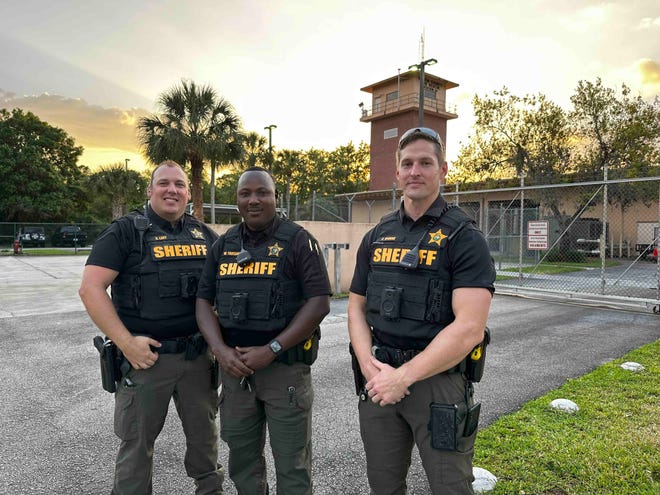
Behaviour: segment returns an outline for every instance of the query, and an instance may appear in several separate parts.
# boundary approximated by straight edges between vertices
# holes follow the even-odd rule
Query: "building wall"
[[[395,155],[400,137],[407,130],[418,126],[418,110],[414,110],[403,113],[394,114],[371,122],[370,185],[369,190],[373,191],[385,189],[389,189],[395,181],[396,162]],[[436,130],[440,135],[444,144],[446,141],[447,121],[443,118],[426,112],[424,118],[424,126]],[[384,138],[387,130],[392,137]]]

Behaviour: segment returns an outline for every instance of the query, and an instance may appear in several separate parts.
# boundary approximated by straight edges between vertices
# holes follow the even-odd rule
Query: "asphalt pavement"
[[[76,293],[86,256],[0,256],[0,348],[2,379],[0,390],[0,427],[4,436],[0,453],[0,494],[102,494],[110,491],[115,456],[118,443],[112,427],[113,397],[101,389],[98,356],[91,339],[99,333],[85,312]],[[502,415],[517,410],[522,404],[633,349],[660,338],[660,316],[651,314],[573,305],[527,298],[495,295],[489,320],[494,339],[487,350],[486,373],[475,394],[482,403],[481,428]],[[313,432],[315,494],[368,494],[349,356],[346,322],[346,300],[333,300],[331,313],[323,323],[320,353],[313,371],[315,391]],[[154,494],[191,494],[195,491],[182,466],[185,440],[173,405],[155,448]],[[414,454],[409,479],[410,495],[430,494],[417,454]],[[227,464],[227,446],[220,441],[220,462]],[[272,458],[268,458],[270,480],[274,486]],[[236,494],[230,481],[226,481],[226,494]]]

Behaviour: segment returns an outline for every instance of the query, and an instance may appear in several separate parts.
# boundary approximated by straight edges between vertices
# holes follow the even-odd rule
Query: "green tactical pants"
[[[369,400],[359,402],[360,429],[367,461],[367,475],[372,495],[406,495],[406,478],[410,464],[413,444],[417,445],[432,493],[436,495],[473,495],[472,483],[473,479],[472,468],[473,449],[476,432],[468,437],[463,437],[467,409],[466,392],[467,382],[460,373],[442,373],[412,385],[408,396],[396,405],[381,406]],[[432,447],[429,427],[431,402],[458,405],[457,427],[458,449],[454,451],[437,450]]]
[[[216,423],[218,394],[211,381],[212,361],[209,354],[205,353],[192,360],[184,361],[184,353],[174,354],[161,354],[153,367],[145,370],[131,369],[127,375],[131,383],[122,379],[115,396],[115,433],[121,440],[116,462],[113,495],[147,495],[152,493],[152,476],[154,443],[164,424],[171,397],[173,399],[186,436],[186,450],[184,463],[187,474],[194,479],[197,495],[213,495],[222,494],[223,470],[218,464],[217,431]]]
[[[313,393],[310,366],[302,363],[290,365],[274,362],[266,368],[255,372],[242,387],[238,379],[223,373],[220,400],[221,438],[229,445],[228,473],[235,485],[239,495],[265,495],[268,490],[264,449],[267,424],[275,467],[277,484],[277,495],[312,495],[311,464],[312,454],[311,431]]]

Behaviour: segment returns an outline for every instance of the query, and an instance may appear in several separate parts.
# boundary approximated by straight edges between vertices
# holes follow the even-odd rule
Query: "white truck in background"
[[[651,257],[657,260],[658,253],[658,249],[660,246],[660,225],[655,222],[637,222],[637,231],[636,246],[635,248],[638,253],[643,254],[643,257]]]

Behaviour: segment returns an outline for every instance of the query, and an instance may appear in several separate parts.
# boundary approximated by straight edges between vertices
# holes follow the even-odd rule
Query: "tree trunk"
[[[203,209],[203,187],[202,182],[203,160],[198,157],[193,157],[191,160],[191,166],[192,182],[191,187],[193,207],[193,216],[202,222],[204,220]]]
[[[123,197],[119,196],[114,196],[111,201],[112,219],[115,220],[123,216],[124,212],[124,204]]]
[[[216,164],[212,160],[211,165],[211,175],[210,192],[211,214],[210,219],[211,217],[211,224],[215,224],[215,174]]]

